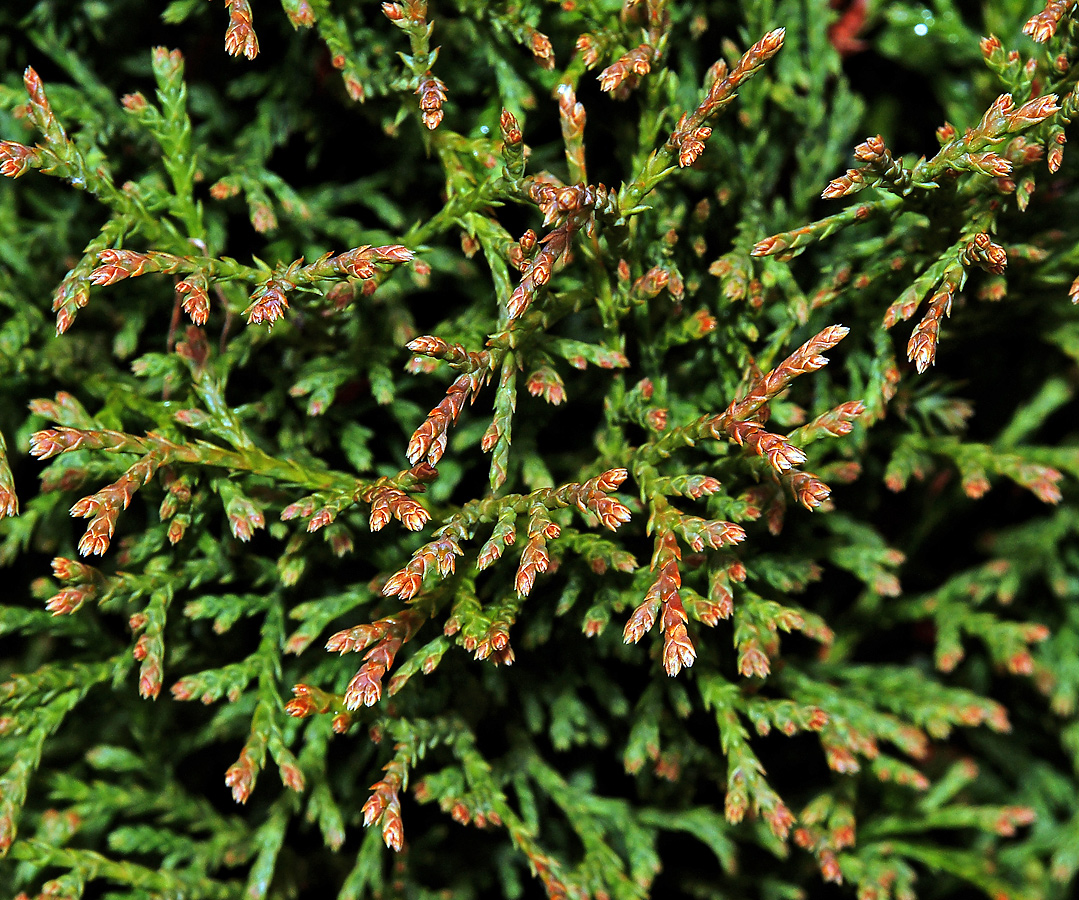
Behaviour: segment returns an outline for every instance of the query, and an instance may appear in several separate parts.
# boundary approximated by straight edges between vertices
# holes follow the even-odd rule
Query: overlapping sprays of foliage
[[[201,3],[42,3],[0,9],[0,173],[0,273],[0,763],[0,894],[51,897],[792,897],[818,894],[824,879],[861,898],[955,896],[963,885],[995,897],[1067,897],[1078,869],[1079,459],[1074,402],[1079,360],[1079,197],[1065,138],[1079,104],[1077,3],[991,3],[986,21],[968,22],[952,4],[634,1],[349,3],[325,0]],[[854,74],[909,69],[902,92]]]

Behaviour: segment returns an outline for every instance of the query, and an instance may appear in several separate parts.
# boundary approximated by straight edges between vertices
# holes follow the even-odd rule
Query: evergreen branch
[[[208,878],[197,871],[189,873],[172,870],[154,870],[129,861],[117,861],[91,850],[50,846],[39,841],[22,840],[14,847],[12,857],[39,867],[51,866],[67,868],[78,873],[80,882],[106,880],[138,890],[158,892],[181,892],[197,900],[233,900],[237,895],[236,885]]]

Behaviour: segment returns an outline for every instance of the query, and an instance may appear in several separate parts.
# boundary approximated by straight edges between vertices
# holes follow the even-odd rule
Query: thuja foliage
[[[0,896],[56,898],[671,897],[1067,897],[1079,871],[1079,454],[1075,394],[1079,376],[1079,188],[1066,142],[1079,106],[1079,11],[1074,0],[993,2],[977,15],[946,0],[918,3],[405,0],[380,4],[331,0],[42,2],[0,6],[0,564]]]

